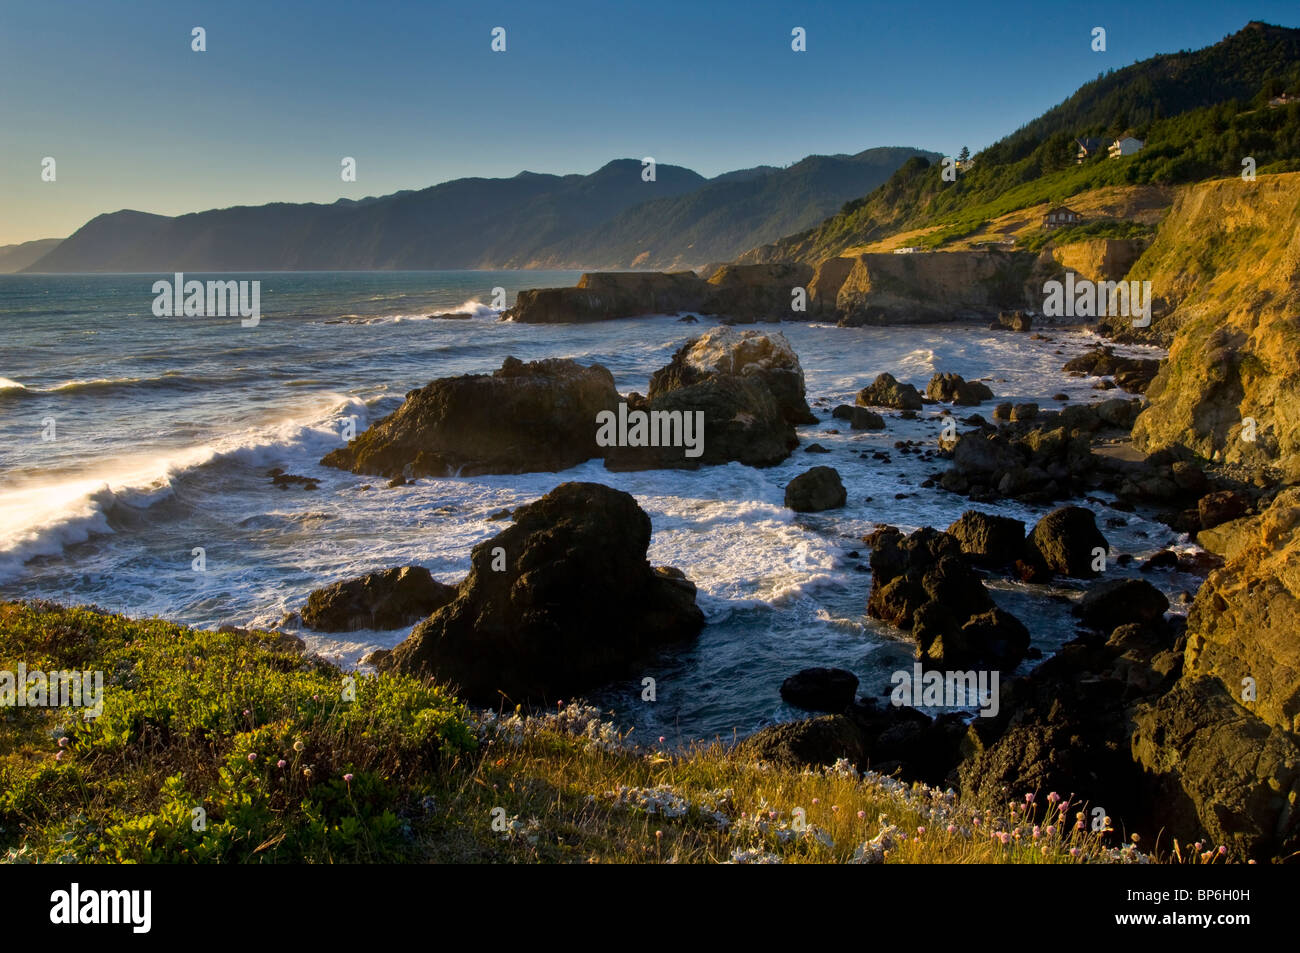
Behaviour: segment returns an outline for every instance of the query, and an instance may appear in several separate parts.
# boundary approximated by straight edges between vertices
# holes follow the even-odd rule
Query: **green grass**
[[[1080,805],[963,805],[953,795],[841,766],[821,771],[757,764],[721,743],[677,753],[633,745],[594,709],[574,703],[544,715],[473,713],[442,688],[400,675],[355,677],[301,654],[294,641],[269,633],[196,631],[157,620],[136,621],[90,609],[0,602],[0,670],[103,670],[104,711],[90,721],[74,708],[0,708],[0,855],[11,862],[723,862],[727,861],[844,862],[862,854],[864,842],[885,832],[876,859],[886,862],[1070,863],[1147,860],[1118,833],[1084,830]]]
[[[1156,227],[1123,220],[1101,220],[1063,228],[1048,232],[1039,232],[1019,242],[1018,247],[1035,253],[1050,241],[1057,248],[1081,241],[1097,239],[1144,239],[1155,235]]]
[[[809,232],[782,240],[806,260],[819,260],[903,231],[940,226],[914,243],[932,249],[964,237],[1001,216],[1041,204],[1060,204],[1081,193],[1110,186],[1173,185],[1240,176],[1243,156],[1255,158],[1258,174],[1300,171],[1300,106],[1271,109],[1230,101],[1134,126],[1134,133],[1148,144],[1134,155],[1112,161],[1103,154],[1077,165],[1075,136],[1102,135],[1105,129],[1081,127],[1033,141],[1012,137],[980,154],[975,167],[952,182],[942,181],[941,166],[916,157],[903,165],[890,180],[869,195],[846,203],[838,213]],[[1015,139],[1016,149],[1006,144]]]

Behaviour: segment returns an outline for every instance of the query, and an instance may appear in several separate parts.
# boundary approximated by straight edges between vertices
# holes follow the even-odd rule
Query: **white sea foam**
[[[120,504],[144,509],[172,496],[181,478],[197,469],[226,461],[259,466],[297,448],[313,447],[322,453],[340,444],[336,422],[339,417],[356,414],[361,428],[369,412],[366,404],[348,395],[330,394],[316,401],[316,408],[260,427],[223,436],[209,443],[156,453],[144,452],[119,457],[108,463],[97,463],[79,475],[62,472],[52,478],[30,476],[13,480],[0,493],[0,583],[21,575],[23,564],[36,557],[54,555],[69,545],[86,541],[91,535],[112,533],[107,514]]]
[[[177,365],[196,378],[221,379],[221,387],[171,390],[129,385],[140,420],[129,436],[107,437],[109,401],[71,401],[86,417],[60,417],[58,443],[0,443],[0,573],[7,594],[40,595],[202,625],[275,625],[320,585],[392,566],[422,564],[441,582],[456,583],[468,572],[470,549],[509,526],[488,516],[536,499],[566,480],[597,481],[631,493],[652,520],[649,562],[679,567],[695,583],[708,626],[695,644],[653,664],[662,701],[627,712],[640,687],[612,686],[609,704],[641,725],[696,737],[754,727],[775,715],[787,717],[776,691],[783,677],[811,664],[848,667],[863,677],[863,692],[877,692],[873,672],[910,648],[865,614],[868,549],[860,539],[878,524],[946,527],[972,503],[919,484],[946,465],[895,452],[895,440],[936,441],[942,423],[931,410],[908,422],[889,412],[884,432],[854,432],[827,414],[883,370],[923,388],[934,371],[987,379],[999,400],[1036,400],[1062,390],[1076,402],[1100,399],[1088,380],[1065,377],[1060,364],[1092,341],[1082,334],[1046,329],[1054,341],[956,327],[848,329],[796,323],[781,326],[800,357],[820,422],[800,429],[802,445],[819,442],[832,452],[818,457],[798,450],[777,467],[758,469],[732,464],[695,470],[612,473],[596,460],[562,472],[422,480],[400,487],[317,464],[339,441],[340,418],[356,413],[358,432],[400,402],[402,394],[439,376],[492,371],[508,353],[529,361],[556,355],[609,366],[621,391],[640,390],[683,342],[709,328],[660,318],[557,327],[472,321],[415,322],[440,311],[470,311],[485,320],[497,314],[476,301],[416,309],[396,300],[382,330],[328,318],[282,327],[269,322],[253,343],[222,334],[202,367],[189,360],[188,341],[176,340]],[[815,464],[837,468],[850,495],[845,507],[822,514],[795,514],[783,506],[786,483]],[[1044,608],[1041,591],[998,583],[994,596],[1026,620],[1044,651],[1074,632],[1067,605]],[[311,646],[346,664],[404,637],[402,631],[336,636],[305,632]],[[1125,513],[1128,526],[1102,528],[1118,552],[1146,553],[1177,540],[1156,524]],[[271,465],[321,481],[319,491],[274,488],[265,473]],[[1051,508],[1003,502],[978,508],[1032,522]],[[131,372],[107,357],[71,373],[109,378]],[[200,577],[189,570],[190,548],[208,547],[208,572]],[[1153,575],[1153,582],[1171,592],[1190,583]],[[10,369],[26,380],[59,381],[57,369],[33,376]],[[328,385],[366,400],[315,391]],[[150,340],[136,353],[150,353],[166,341]],[[875,449],[891,454],[889,464],[869,456]],[[36,553],[52,558],[22,565]]]

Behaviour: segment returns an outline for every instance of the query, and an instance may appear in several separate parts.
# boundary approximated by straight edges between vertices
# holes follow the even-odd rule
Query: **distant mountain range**
[[[19,271],[34,263],[61,243],[62,239],[53,238],[35,240],[22,243],[0,246],[0,273],[11,273]]]
[[[589,175],[554,175],[525,172],[506,179],[464,178],[424,189],[359,200],[341,199],[332,204],[273,204],[219,209],[171,217],[127,210],[97,216],[68,238],[12,269],[42,273],[119,272],[523,268],[682,268],[729,260],[749,248],[819,223],[848,200],[874,190],[911,157],[938,158],[936,154],[910,148],[883,147],[851,155],[811,156],[787,168],[760,166],[707,179],[686,168],[659,164],[652,183],[643,180],[640,160],[615,159]],[[6,255],[39,243],[0,249],[0,266]]]

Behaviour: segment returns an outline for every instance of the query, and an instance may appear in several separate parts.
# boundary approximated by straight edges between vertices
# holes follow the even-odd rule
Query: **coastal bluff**
[[[583,274],[575,287],[523,290],[502,319],[526,323],[583,323],[658,314],[692,312],[737,322],[804,320],[836,322],[842,325],[935,323],[960,319],[988,320],[1003,310],[1034,309],[1043,280],[1061,270],[1054,260],[1026,252],[996,250],[902,254],[870,253],[825,259],[814,267],[805,263],[723,264],[706,279],[691,272],[594,272]]]
[[[806,286],[813,273],[808,265],[779,264],[775,265],[722,265],[707,280],[690,271],[674,272],[593,272],[582,274],[576,287],[520,290],[514,306],[502,314],[503,319],[525,323],[583,323],[658,314],[685,312],[732,317],[743,320],[779,319],[797,315],[792,308],[793,288]]]

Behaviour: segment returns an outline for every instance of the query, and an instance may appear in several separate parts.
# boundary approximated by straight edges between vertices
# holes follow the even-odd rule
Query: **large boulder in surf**
[[[963,669],[989,665],[1002,669],[1015,669],[1031,645],[1028,630],[1012,615],[995,606],[978,574],[968,565],[957,537],[925,526],[906,537],[894,527],[884,527],[867,538],[873,550],[870,560],[872,583],[866,613],[912,633],[917,659],[940,668]]]
[[[787,507],[798,512],[819,512],[844,506],[847,500],[847,492],[836,469],[826,466],[819,466],[811,469],[795,477],[786,487],[784,502]]]
[[[553,323],[590,322],[645,315],[699,310],[714,289],[691,271],[669,273],[655,272],[595,272],[583,274],[576,287],[523,290],[517,294],[515,305],[502,314],[503,319],[526,323]]]
[[[840,712],[849,707],[854,701],[859,680],[852,672],[838,668],[815,667],[802,670],[784,680],[780,688],[780,694],[783,700],[789,704],[809,711]]]
[[[948,527],[947,532],[958,540],[962,553],[974,564],[987,567],[1000,567],[1010,565],[1023,556],[1025,526],[1021,520],[968,510],[956,521]]]
[[[993,398],[993,393],[988,386],[978,381],[968,381],[956,373],[936,373],[927,384],[926,396],[936,401],[966,406],[973,406]]]
[[[862,389],[856,396],[856,405],[864,407],[886,407],[905,410],[920,410],[923,406],[921,395],[911,383],[901,383],[889,373],[881,373],[869,386]]]
[[[1116,579],[1097,584],[1088,591],[1073,611],[1087,627],[1108,633],[1126,624],[1151,624],[1162,618],[1170,606],[1167,597],[1144,579]]]
[[[605,448],[606,466],[612,470],[686,468],[737,461],[752,466],[770,466],[782,462],[798,444],[795,426],[818,421],[806,403],[804,376],[797,356],[783,334],[720,327],[688,342],[675,353],[670,363],[653,374],[647,398],[629,400],[626,415],[645,414],[651,436],[678,432],[664,422],[690,424],[703,419],[703,438],[696,447],[684,446],[685,441],[659,439],[648,446],[633,439],[634,432],[619,420],[619,431],[627,429],[627,439]]]
[[[550,359],[525,363],[509,356],[497,372],[439,379],[407,394],[403,405],[343,447],[326,455],[320,463],[354,472],[407,478],[564,470],[603,453],[596,443],[596,415],[616,407],[619,400],[611,373],[601,365],[584,366],[568,359]]]
[[[515,510],[513,525],[471,550],[471,569],[454,599],[423,622],[381,662],[381,668],[431,676],[454,684],[465,699],[487,705],[546,702],[584,692],[631,673],[663,647],[695,637],[705,622],[695,600],[696,587],[674,568],[652,568],[646,560],[652,522],[631,495],[599,484],[570,482]]]
[[[300,614],[304,624],[310,628],[326,632],[343,632],[364,629],[395,629],[416,623],[451,601],[457,593],[456,587],[439,583],[433,579],[428,569],[417,566],[406,566],[367,574],[358,578],[337,582],[311,592]]]
[[[1067,506],[1052,511],[1038,521],[1027,539],[1026,548],[1029,562],[1033,565],[1059,575],[1076,578],[1093,578],[1100,575],[1097,565],[1104,567],[1109,544],[1097,527],[1093,513],[1083,507]]]

